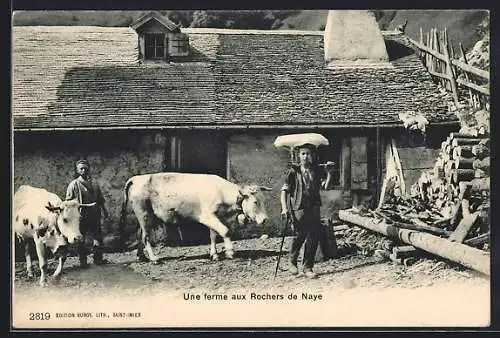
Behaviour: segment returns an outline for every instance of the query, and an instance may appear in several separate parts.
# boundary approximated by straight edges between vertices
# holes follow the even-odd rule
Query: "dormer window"
[[[189,56],[189,39],[187,35],[180,32],[180,28],[175,24],[157,12],[153,12],[142,17],[130,26],[138,33],[138,42],[139,58],[143,60],[163,60],[167,61],[178,60],[178,57]]]
[[[163,59],[167,56],[166,49],[165,38],[165,34],[159,33],[146,33],[145,36],[145,48],[144,59]]]

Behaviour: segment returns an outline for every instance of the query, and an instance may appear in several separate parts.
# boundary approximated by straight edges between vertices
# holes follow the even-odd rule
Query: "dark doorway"
[[[189,131],[191,132],[180,133],[171,138],[170,157],[171,171],[187,173],[214,174],[226,179],[227,155],[227,137],[223,133],[214,131]],[[174,236],[180,245],[192,245],[209,243],[209,232],[206,226],[183,218],[180,222],[180,230],[183,236]],[[201,190],[205,187],[199,187]]]
[[[171,167],[174,171],[188,173],[195,173],[216,174],[226,179],[227,151],[227,141],[226,136],[218,132],[206,131],[195,131],[193,132],[185,133],[172,137],[171,150],[170,148]]]

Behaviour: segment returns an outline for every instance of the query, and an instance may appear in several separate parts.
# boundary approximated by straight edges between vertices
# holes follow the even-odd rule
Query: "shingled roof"
[[[431,123],[456,121],[455,113],[449,112],[445,101],[418,58],[406,45],[403,37],[385,36],[392,68],[365,68],[325,69],[322,32],[197,29],[182,29],[189,35],[191,52],[189,57],[178,62],[142,63],[137,60],[137,35],[131,28],[82,27],[52,27],[13,27],[13,125],[14,129],[105,128],[142,127],[146,128],[219,126],[224,127],[306,125],[322,125],[326,126],[402,124],[397,115],[408,110],[422,112]]]

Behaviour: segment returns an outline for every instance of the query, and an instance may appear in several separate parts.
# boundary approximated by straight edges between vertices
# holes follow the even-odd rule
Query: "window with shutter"
[[[160,59],[165,58],[165,48],[166,50],[165,41],[165,34],[159,33],[146,33],[145,36],[145,59]]]
[[[351,189],[368,189],[368,158],[367,153],[368,137],[352,137],[351,140]]]

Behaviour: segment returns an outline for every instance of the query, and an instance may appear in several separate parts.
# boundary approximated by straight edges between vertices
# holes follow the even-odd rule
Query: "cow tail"
[[[126,214],[129,194],[129,190],[132,184],[133,184],[133,180],[129,179],[126,183],[123,192],[124,193],[122,206],[121,211],[121,215],[119,225],[119,232],[120,240],[122,245],[122,249],[125,250],[125,230],[124,232],[126,218]]]

